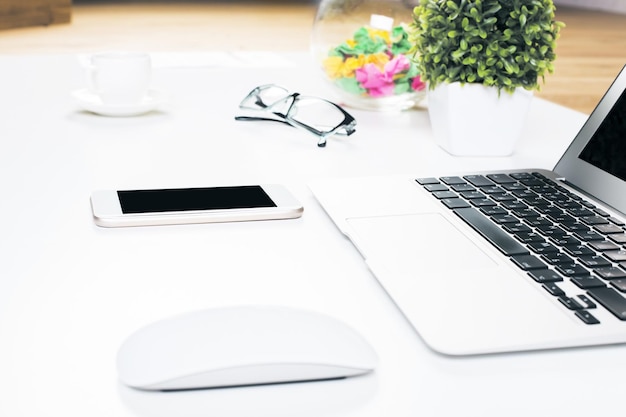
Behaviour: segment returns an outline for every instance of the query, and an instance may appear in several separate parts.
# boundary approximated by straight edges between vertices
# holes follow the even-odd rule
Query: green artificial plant
[[[513,92],[518,86],[531,90],[539,90],[539,77],[543,82],[546,72],[552,73],[556,42],[563,23],[555,21],[555,7],[552,0],[421,0],[419,5],[414,8],[413,19],[410,29],[410,38],[413,44],[413,58],[421,73],[431,89],[442,83],[477,83],[495,87],[500,91]]]

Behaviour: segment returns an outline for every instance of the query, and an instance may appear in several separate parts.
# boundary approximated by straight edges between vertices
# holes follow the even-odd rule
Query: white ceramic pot
[[[512,154],[523,130],[533,93],[520,87],[512,94],[502,91],[499,95],[496,88],[477,84],[443,83],[428,92],[428,102],[429,114],[434,137],[438,145],[451,154],[458,156],[506,156]]]

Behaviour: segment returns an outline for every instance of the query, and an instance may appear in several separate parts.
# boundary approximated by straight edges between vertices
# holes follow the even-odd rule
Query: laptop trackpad
[[[414,272],[427,265],[440,265],[448,270],[453,269],[460,269],[464,270],[480,268],[496,267],[498,263],[490,257],[475,243],[456,227],[444,216],[438,213],[421,213],[417,214],[372,217],[350,218],[346,220],[350,227],[349,237],[358,248],[366,259],[374,259],[385,264],[388,270],[403,273]]]

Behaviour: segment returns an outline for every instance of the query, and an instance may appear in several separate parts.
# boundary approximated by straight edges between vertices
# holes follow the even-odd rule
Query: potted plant
[[[556,41],[563,23],[555,21],[553,0],[422,0],[414,9],[410,33],[414,60],[422,77],[429,85],[428,104],[433,133],[440,146],[454,155],[508,155],[512,153],[523,127],[533,90],[538,90],[546,73],[553,73]]]

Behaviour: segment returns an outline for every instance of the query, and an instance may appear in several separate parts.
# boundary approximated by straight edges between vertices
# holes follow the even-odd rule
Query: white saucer
[[[100,115],[118,117],[134,116],[146,113],[155,109],[165,101],[167,97],[165,93],[157,90],[149,90],[147,95],[138,103],[127,105],[108,105],[104,104],[99,96],[89,89],[81,89],[72,92],[72,95],[83,109]]]

